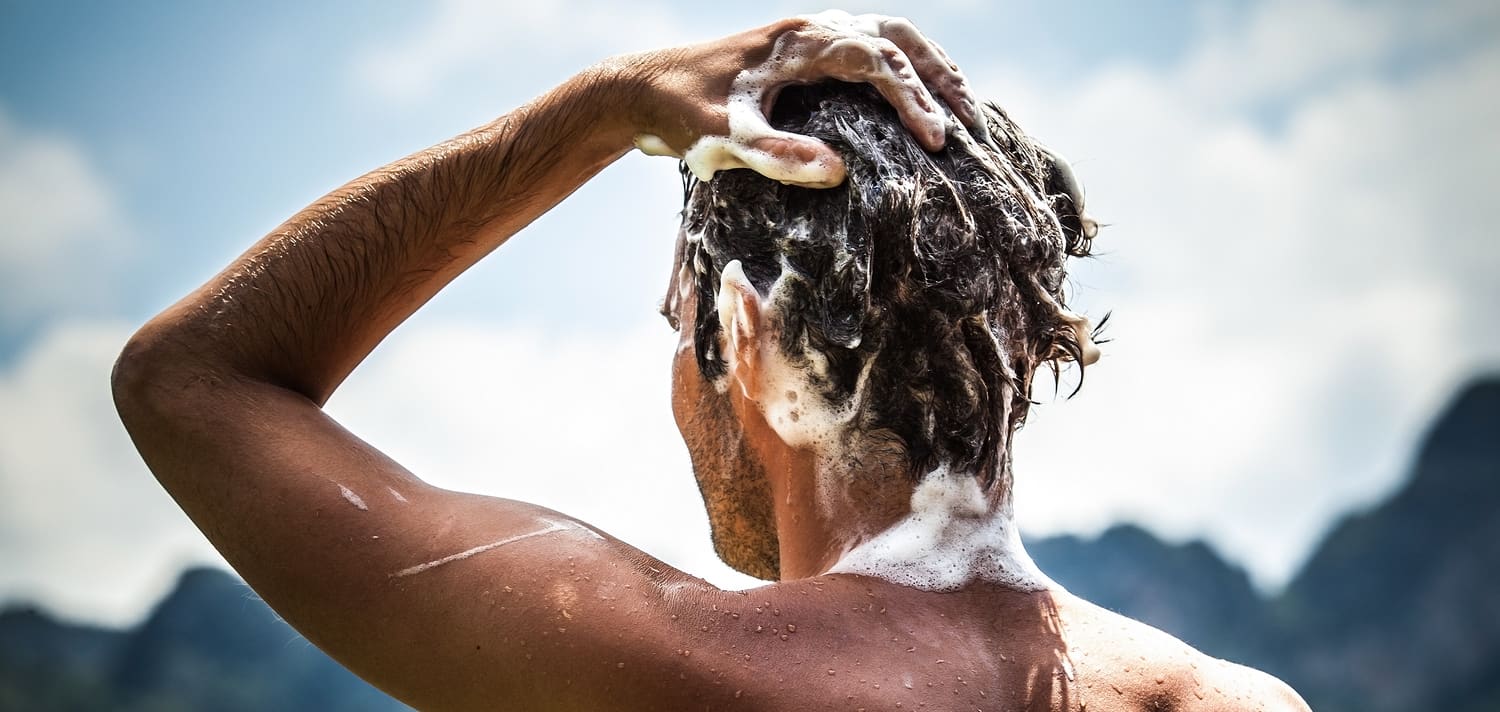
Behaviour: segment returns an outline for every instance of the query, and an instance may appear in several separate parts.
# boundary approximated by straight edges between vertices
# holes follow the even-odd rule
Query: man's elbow
[[[111,388],[117,411],[125,425],[130,428],[148,418],[169,413],[174,409],[173,403],[186,393],[186,386],[193,378],[188,356],[190,351],[154,320],[142,327],[125,344],[116,360],[111,373]]]

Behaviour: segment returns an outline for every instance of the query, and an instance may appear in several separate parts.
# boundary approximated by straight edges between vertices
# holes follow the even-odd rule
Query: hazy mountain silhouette
[[[62,623],[28,608],[0,613],[0,710],[232,711],[339,711],[407,709],[334,663],[284,623],[238,579],[218,569],[198,568],[185,572],[174,589],[136,630],[119,632]]]
[[[1292,683],[1319,712],[1446,710],[1472,712],[1500,710],[1500,379],[1470,385],[1436,422],[1419,450],[1407,485],[1382,505],[1348,517],[1333,529],[1282,594],[1267,600],[1255,591],[1244,572],[1199,542],[1170,546],[1137,526],[1119,525],[1090,540],[1067,536],[1029,541],[1034,559],[1058,582],[1091,601],[1162,628],[1209,653],[1258,666]],[[31,607],[0,612],[0,710],[376,710],[405,708],[336,665],[277,618],[242,582],[219,570],[193,569],[140,627],[126,632],[62,623]]]
[[[1242,570],[1226,563],[1200,542],[1170,547],[1136,526],[1115,527],[1091,542],[1065,536],[1033,542],[1030,550],[1040,566],[1059,582],[1084,598],[1161,628],[1209,653],[1264,669],[1293,684],[1317,712],[1500,711],[1500,379],[1491,378],[1469,385],[1436,421],[1417,452],[1409,480],[1394,496],[1371,510],[1349,516],[1332,529],[1282,594],[1266,601],[1256,594]]]
[[[1280,628],[1292,632],[1275,650],[1286,662],[1286,670],[1330,710],[1500,710],[1500,380],[1490,380],[1468,388],[1436,423],[1418,452],[1411,479],[1394,497],[1372,510],[1348,517],[1332,531],[1273,607]],[[1358,700],[1340,694],[1344,689],[1365,691]]]

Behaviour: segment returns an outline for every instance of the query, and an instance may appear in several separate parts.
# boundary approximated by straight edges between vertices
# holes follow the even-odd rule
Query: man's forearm
[[[635,85],[617,69],[596,68],[582,73],[534,101],[485,126],[358,178],[295,215],[217,276],[143,328],[121,362],[128,368],[132,352],[151,351],[153,370],[169,366],[186,378],[176,384],[155,383],[166,388],[222,378],[250,378],[289,388],[320,404],[377,343],[443,286],[629,149]]]

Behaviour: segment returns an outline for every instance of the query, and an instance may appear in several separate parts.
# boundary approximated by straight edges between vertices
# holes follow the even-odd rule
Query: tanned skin
[[[816,59],[778,77],[784,84],[830,77],[876,84],[930,149],[943,143],[931,126],[932,91],[972,124],[966,87],[955,65],[903,20],[880,20],[877,40],[801,20],[786,20],[706,44],[640,54],[604,62],[487,125],[358,178],[298,213],[209,282],[152,320],[128,342],[112,382],[120,414],[151,471],[229,562],[276,611],[320,648],[381,689],[420,709],[645,710],[981,709],[985,710],[1306,709],[1293,692],[1267,676],[1203,656],[1160,632],[1102,611],[1060,590],[1026,593],[979,581],[953,593],[925,592],[855,575],[822,575],[843,544],[825,525],[802,515],[800,497],[775,498],[784,580],[746,593],[721,590],[566,516],[531,504],[434,488],[328,418],[320,406],[383,338],[447,283],[629,150],[636,136],[650,133],[679,154],[700,137],[727,135],[726,101],[736,74],[767,60],[778,41],[811,50]],[[692,414],[708,390],[692,360],[690,310],[674,373],[674,406],[687,438],[708,427],[738,427],[776,493],[804,491],[809,458],[787,447],[757,416],[748,387],[734,404],[741,423],[714,423]],[[830,149],[810,140],[770,135],[751,147],[789,161],[823,160],[841,178]],[[910,486],[862,515],[875,527],[900,516]],[[756,358],[745,351],[736,379],[755,384]],[[753,327],[737,349],[757,349]]]

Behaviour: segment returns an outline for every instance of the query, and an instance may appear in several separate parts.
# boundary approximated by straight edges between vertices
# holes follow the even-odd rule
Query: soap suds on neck
[[[952,591],[978,579],[1024,591],[1036,591],[1059,587],[1038,569],[1025,550],[1010,512],[1004,506],[991,511],[975,476],[952,473],[945,466],[928,474],[912,493],[910,514],[887,530],[846,553],[829,572],[867,575],[921,590]]]

